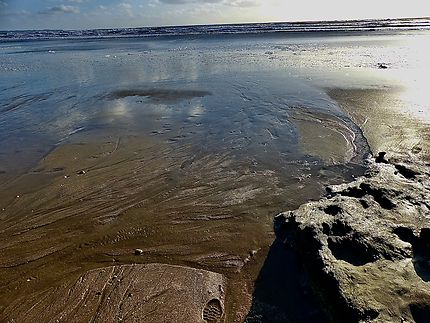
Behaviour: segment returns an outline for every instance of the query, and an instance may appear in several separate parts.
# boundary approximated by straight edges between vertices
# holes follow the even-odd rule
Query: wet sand
[[[131,136],[105,137],[95,133],[76,134],[71,141],[58,146],[29,171],[3,187],[0,193],[1,209],[1,302],[5,317],[14,317],[14,311],[22,311],[20,304],[29,304],[33,298],[55,286],[67,286],[89,270],[113,265],[158,263],[202,269],[224,274],[227,293],[225,308],[227,321],[243,321],[247,314],[250,322],[255,313],[266,313],[270,304],[286,318],[305,319],[303,310],[312,306],[315,316],[318,307],[313,299],[300,298],[302,292],[312,293],[293,255],[284,254],[285,250],[274,243],[273,216],[282,210],[295,208],[311,199],[315,200],[322,196],[325,184],[343,182],[347,176],[360,174],[363,168],[353,163],[364,159],[369,152],[359,132],[349,128],[347,122],[322,114],[311,114],[301,107],[291,118],[298,126],[303,151],[325,160],[326,165],[323,169],[304,163],[291,164],[286,177],[259,165],[252,165],[237,157],[236,153],[197,154],[187,145],[177,146],[154,137]],[[351,116],[361,126],[373,152],[398,150],[427,157],[428,125],[403,115],[398,110],[391,108],[379,91],[364,91],[335,89],[328,92]],[[280,303],[270,290],[279,290],[273,286],[289,287],[294,294],[286,294],[289,304]],[[304,285],[294,287],[298,278]],[[396,124],[401,130],[389,131]],[[141,255],[134,255],[137,248],[142,250]],[[258,276],[256,292],[253,285]],[[292,279],[285,282],[286,273]],[[311,176],[294,176],[307,173]]]
[[[132,136],[106,137],[93,133],[76,134],[72,140],[57,147],[28,172],[3,187],[0,193],[1,209],[1,304],[10,319],[20,307],[9,307],[12,301],[26,303],[39,293],[61,284],[72,284],[78,277],[89,270],[112,265],[161,263],[203,269],[223,274],[227,279],[226,321],[243,321],[253,302],[253,284],[259,273],[271,272],[270,281],[284,281],[271,262],[279,263],[284,251],[274,251],[273,215],[284,209],[293,209],[311,199],[318,199],[323,193],[324,185],[344,181],[345,176],[358,175],[362,170],[352,162],[364,159],[368,151],[359,133],[343,121],[324,114],[311,114],[301,107],[294,112],[292,120],[298,126],[302,151],[326,160],[325,170],[305,163],[292,163],[284,179],[278,172],[241,160],[235,153],[197,154],[187,145],[178,146],[153,137]],[[426,154],[427,132],[420,131],[420,138],[416,134],[417,129],[428,130],[428,126],[410,118],[399,118],[400,112],[390,108],[379,91],[356,91],[336,89],[328,92],[351,116],[360,125],[373,151],[405,150],[414,154]],[[257,284],[258,295],[264,295],[269,287],[267,277]],[[387,132],[395,124],[404,131],[400,134],[395,130]],[[301,269],[284,269],[296,276]],[[294,255],[286,257],[289,267],[294,261]],[[142,254],[137,256],[133,253],[136,248],[142,249]],[[298,315],[292,308],[284,315]],[[294,177],[307,171],[311,176]],[[350,162],[350,170],[343,164]],[[277,302],[275,297],[267,303]],[[419,150],[416,142],[422,142]]]
[[[309,132],[302,127],[303,149],[318,156],[317,147],[327,143],[333,151],[325,167],[299,162],[290,164],[284,175],[261,166],[250,164],[233,153],[195,154],[191,148],[184,145],[177,147],[153,137],[124,136],[118,137],[100,137],[91,133],[76,135],[72,141],[59,146],[41,160],[37,166],[3,187],[0,193],[1,209],[1,303],[4,309],[12,300],[21,299],[23,303],[28,296],[65,282],[72,282],[88,270],[111,265],[163,263],[204,269],[224,274],[227,278],[228,301],[225,306],[229,316],[228,321],[242,321],[250,308],[254,281],[264,261],[274,237],[272,222],[273,215],[286,208],[295,208],[309,199],[317,199],[322,193],[324,185],[333,182],[341,182],[353,174],[360,174],[361,168],[352,164],[350,168],[336,165],[349,160],[354,143],[342,136],[332,141],[314,134],[315,127]],[[313,120],[309,114],[296,112],[297,124],[305,122],[320,127],[323,123],[329,138],[336,137],[348,128],[340,121],[323,115]],[[137,248],[142,249],[142,255],[136,256],[133,251]],[[13,311],[7,310],[8,316],[13,318]],[[302,173],[310,175],[296,177]]]
[[[366,138],[373,153],[385,152],[389,155],[410,155],[418,159],[428,162],[430,157],[430,129],[428,123],[421,119],[419,114],[400,99],[401,91],[397,89],[353,90],[332,89],[328,91],[329,95],[340,104],[340,105],[363,131]]]

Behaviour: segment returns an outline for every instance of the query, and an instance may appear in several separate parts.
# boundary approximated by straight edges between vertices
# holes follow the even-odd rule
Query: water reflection
[[[35,163],[53,147],[70,139],[78,132],[111,133],[122,135],[150,136],[162,142],[181,147],[191,145],[196,149],[210,152],[231,151],[254,162],[279,170],[286,169],[288,163],[304,160],[324,164],[342,163],[352,158],[341,158],[361,141],[358,130],[336,103],[326,93],[327,89],[338,88],[363,89],[397,88],[402,90],[393,108],[402,109],[426,120],[430,119],[428,94],[425,87],[429,82],[429,74],[423,66],[430,66],[430,58],[426,55],[430,37],[428,32],[410,32],[405,34],[381,35],[358,34],[354,36],[253,37],[213,38],[201,37],[168,41],[151,39],[129,40],[32,42],[7,48],[1,53],[0,73],[0,152],[5,159],[24,161],[27,166]],[[15,144],[19,137],[20,152],[36,151],[17,159]],[[119,91],[148,91],[152,92],[118,96]],[[190,95],[190,91],[203,91],[212,95]],[[378,63],[385,63],[389,69],[378,69]]]

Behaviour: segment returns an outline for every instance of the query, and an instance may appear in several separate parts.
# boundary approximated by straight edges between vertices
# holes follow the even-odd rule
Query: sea
[[[202,35],[239,34],[285,33],[322,32],[389,31],[414,30],[426,30],[430,29],[430,18],[411,18],[409,19],[377,19],[346,21],[329,21],[293,22],[259,23],[235,24],[198,25],[184,26],[173,26],[151,27],[98,29],[78,30],[31,30],[9,31],[0,31],[0,40],[59,39],[68,39],[73,38],[77,39],[100,38],[127,37],[154,37],[169,36]]]

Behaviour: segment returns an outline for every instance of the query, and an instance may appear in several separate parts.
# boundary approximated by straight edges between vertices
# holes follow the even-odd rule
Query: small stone
[[[135,255],[142,255],[143,254],[143,250],[141,249],[135,249],[134,252]]]
[[[224,294],[224,290],[222,286],[223,285],[219,285],[219,290],[221,294]]]

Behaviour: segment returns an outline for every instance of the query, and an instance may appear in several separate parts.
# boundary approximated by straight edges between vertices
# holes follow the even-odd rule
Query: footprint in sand
[[[203,311],[203,318],[205,322],[212,323],[216,323],[220,322],[223,312],[221,302],[217,299],[211,299],[205,307]]]

